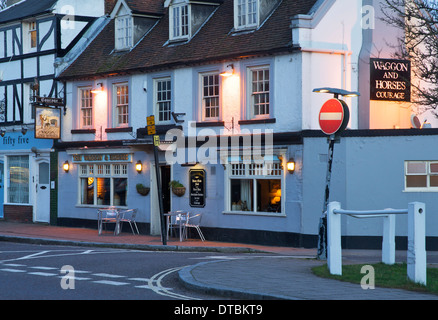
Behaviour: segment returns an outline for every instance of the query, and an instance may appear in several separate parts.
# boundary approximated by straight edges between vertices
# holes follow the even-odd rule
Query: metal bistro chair
[[[132,225],[133,224],[138,235],[139,233],[139,231],[135,221],[137,212],[137,209],[128,209],[124,210],[121,210],[120,213],[120,231],[122,228],[123,222],[128,222],[131,228],[133,234],[135,235],[134,229]]]
[[[180,240],[181,242],[183,239],[184,231],[184,227],[187,219],[188,213],[189,212],[178,210],[180,211],[176,211],[170,212],[169,213],[165,215],[168,217],[167,229],[167,233],[168,239],[172,232],[172,231],[177,230],[175,229],[179,230],[179,234]]]
[[[184,230],[186,240],[187,238],[187,229],[190,228],[195,228],[197,231],[201,240],[204,242],[205,240],[205,238],[200,228],[200,224],[202,216],[202,214],[200,213],[192,216],[188,215],[187,218],[186,222],[184,225]]]
[[[103,227],[104,224],[113,223],[115,223],[114,235],[116,235],[120,233],[119,219],[119,213],[117,209],[115,208],[109,207],[111,208],[106,208],[98,209],[98,234],[101,235]]]

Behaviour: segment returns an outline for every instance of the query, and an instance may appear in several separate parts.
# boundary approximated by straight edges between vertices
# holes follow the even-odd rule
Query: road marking
[[[47,276],[45,277],[53,276],[57,276],[57,274],[42,272],[29,272],[28,274],[32,275]]]
[[[14,259],[16,260],[21,260],[33,258],[44,254],[49,252],[51,251],[42,251],[40,252],[39,252],[29,255],[22,257]]]
[[[37,266],[31,266],[33,267],[29,267],[32,269],[45,270],[55,270],[59,268],[54,267]]]
[[[124,285],[128,285],[129,283],[124,282],[120,282],[105,280],[99,280],[97,281],[92,281],[93,283],[104,284],[118,286]]]
[[[63,275],[65,276],[59,276],[59,278],[73,280],[85,281],[86,280],[92,280],[92,278],[79,277],[67,275]]]
[[[4,268],[2,269],[0,269],[0,271],[11,272],[19,273],[20,272],[27,272],[24,270],[14,269]]]
[[[18,267],[24,267],[27,265],[17,264],[3,264],[3,266]]]
[[[115,278],[122,278],[127,276],[118,275],[103,273],[95,273],[92,275],[100,277]]]

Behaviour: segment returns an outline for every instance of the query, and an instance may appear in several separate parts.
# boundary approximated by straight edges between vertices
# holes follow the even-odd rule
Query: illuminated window
[[[88,88],[80,88],[79,91],[80,116],[81,129],[82,128],[92,128],[93,124],[93,112],[91,87],[86,87]]]
[[[420,190],[438,191],[438,161],[405,161],[405,189],[408,191],[422,191]]]
[[[269,117],[270,111],[270,76],[269,67],[260,67],[256,68],[249,68],[249,80],[248,87],[249,91],[250,117],[253,118],[264,118]]]
[[[114,107],[115,117],[114,121],[115,123],[115,127],[127,127],[129,124],[129,92],[128,85],[125,83],[121,84],[114,84],[115,104],[115,109]]]
[[[220,116],[220,101],[219,74],[215,73],[216,74],[211,74],[201,75],[201,81],[202,103],[202,108],[203,120],[218,120]]]
[[[172,6],[170,10],[170,22],[171,24],[169,29],[171,33],[170,35],[170,39],[188,38],[189,34],[189,27],[190,29],[189,20],[189,5],[185,4],[184,5]]]
[[[234,3],[235,28],[237,29],[258,27],[258,6],[259,8],[258,0],[235,0]]]
[[[123,50],[131,48],[133,45],[133,31],[132,33],[133,26],[133,19],[129,14],[124,16],[120,16],[115,19],[116,33],[116,50]]]
[[[229,195],[228,202],[226,206],[230,212],[235,212],[249,213],[266,212],[281,213],[282,209],[281,202],[282,202],[283,170],[281,162],[276,156],[274,161],[255,161],[251,159],[228,164],[229,170],[229,181],[228,185]]]
[[[127,206],[127,164],[87,164],[85,165],[80,165],[79,172],[80,178],[80,204],[86,205],[109,206]]]
[[[159,79],[155,80],[155,84],[154,86],[155,92],[154,97],[155,95],[155,109],[156,107],[155,115],[156,115],[155,119],[159,122],[167,122],[171,121],[171,78],[165,78],[163,79]]]

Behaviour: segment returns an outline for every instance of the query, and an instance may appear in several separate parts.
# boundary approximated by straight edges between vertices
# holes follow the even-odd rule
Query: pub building
[[[62,134],[54,145],[58,158],[57,204],[52,213],[60,225],[96,227],[97,209],[109,206],[138,209],[137,220],[141,233],[159,235],[161,231],[156,171],[161,181],[164,212],[182,210],[202,214],[201,228],[207,240],[240,242],[315,248],[318,236],[318,223],[322,213],[328,155],[327,137],[319,128],[318,116],[321,105],[333,95],[313,92],[314,88],[337,88],[351,92],[360,92],[360,97],[340,97],[350,108],[350,122],[335,147],[330,197],[349,209],[360,210],[388,208],[406,208],[410,201],[425,201],[428,221],[427,237],[432,249],[438,247],[436,224],[438,161],[437,149],[423,147],[433,144],[437,132],[432,121],[430,129],[412,129],[411,119],[414,112],[410,102],[409,62],[391,59],[394,49],[387,44],[401,32],[382,22],[379,1],[324,0],[280,1],[221,0],[206,1],[174,0],[158,1],[118,0],[91,42],[77,58],[64,65],[57,78],[66,85],[66,113],[62,115]],[[380,246],[381,228],[379,220],[358,221],[345,217],[342,229],[346,247],[376,248]],[[397,218],[397,239],[406,239],[406,218]],[[179,182],[186,190],[173,193],[168,185]],[[149,193],[140,193],[141,185],[150,189]],[[154,115],[153,123],[146,120]],[[414,114],[421,121],[423,115]]]

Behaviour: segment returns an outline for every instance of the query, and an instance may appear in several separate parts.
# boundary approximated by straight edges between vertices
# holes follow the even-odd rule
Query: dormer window
[[[189,14],[190,6],[186,4],[171,6],[170,11],[170,19],[171,23],[170,30],[170,40],[188,38],[190,34]]]
[[[258,25],[258,6],[259,8],[258,0],[235,0],[235,28],[237,29],[257,27]]]
[[[116,50],[123,50],[130,49],[133,45],[133,20],[132,16],[128,15],[123,15],[125,16],[120,16],[116,17],[115,21],[116,35]]]

